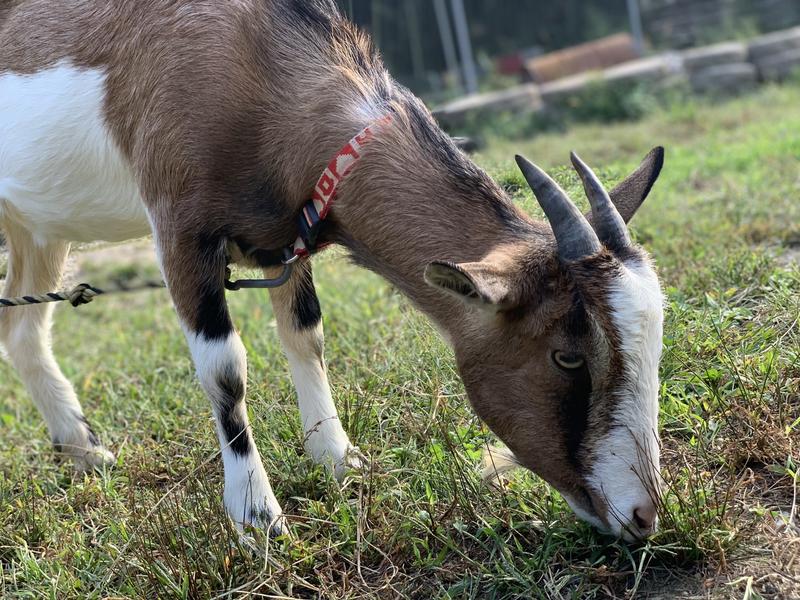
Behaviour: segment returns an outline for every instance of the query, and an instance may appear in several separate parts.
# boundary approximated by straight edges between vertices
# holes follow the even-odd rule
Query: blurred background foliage
[[[617,33],[630,31],[629,2],[622,0],[463,0],[474,55],[478,65],[482,88],[497,88],[509,83],[496,76],[494,66],[499,57],[521,52],[528,56],[549,52]],[[437,98],[460,87],[459,73],[449,72],[436,13],[436,0],[337,0],[343,12],[372,35],[393,75],[416,92]],[[800,24],[800,0],[637,0],[646,47],[651,50],[687,47],[740,38]],[[450,24],[454,25],[451,0],[444,0]]]

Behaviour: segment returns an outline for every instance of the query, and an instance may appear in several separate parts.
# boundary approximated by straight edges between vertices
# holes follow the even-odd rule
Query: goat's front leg
[[[240,530],[247,525],[270,529],[276,533],[286,533],[281,509],[275,497],[250,430],[245,402],[246,378],[246,353],[239,336],[234,330],[225,299],[224,281],[225,257],[223,239],[158,232],[157,239],[163,272],[188,342],[199,379],[212,404],[224,467],[224,500],[227,511]]]
[[[305,448],[315,462],[325,464],[332,469],[336,477],[341,480],[348,469],[361,466],[358,450],[351,443],[341,424],[330,390],[323,354],[324,342],[320,306],[316,295],[309,261],[304,261],[296,266],[290,281],[281,287],[270,289],[271,300],[279,334],[288,362],[298,397],[298,403],[303,429]],[[268,276],[275,275],[268,270]]]

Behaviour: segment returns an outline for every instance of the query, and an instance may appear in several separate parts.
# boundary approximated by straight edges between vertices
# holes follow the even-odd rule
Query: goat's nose
[[[634,518],[634,522],[644,537],[648,536],[654,532],[657,516],[656,507],[654,503],[649,503],[646,505],[640,506],[635,509],[633,514]]]

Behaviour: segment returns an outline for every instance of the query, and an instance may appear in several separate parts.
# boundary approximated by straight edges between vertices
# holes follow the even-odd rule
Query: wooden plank
[[[635,46],[635,42],[630,34],[623,33],[596,40],[533,58],[525,62],[525,68],[531,79],[537,82],[547,82],[591,70],[599,70],[635,59],[639,56]]]

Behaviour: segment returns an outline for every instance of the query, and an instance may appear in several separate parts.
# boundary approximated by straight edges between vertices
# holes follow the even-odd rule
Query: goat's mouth
[[[607,511],[602,509],[605,504],[601,500],[597,494],[591,493],[589,489],[584,486],[579,486],[571,493],[561,493],[574,513],[582,520],[592,525],[601,531],[613,534],[615,529],[609,522],[606,517]]]
[[[647,523],[639,523],[635,511],[632,519],[627,519],[615,509],[612,502],[604,495],[593,492],[589,487],[579,486],[574,494],[562,494],[576,515],[582,520],[594,526],[602,533],[619,538],[628,543],[634,543],[641,542],[654,534],[657,528],[657,518],[653,518]]]

